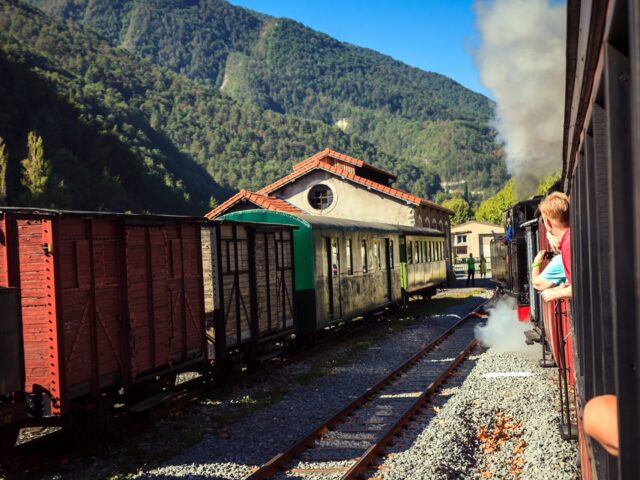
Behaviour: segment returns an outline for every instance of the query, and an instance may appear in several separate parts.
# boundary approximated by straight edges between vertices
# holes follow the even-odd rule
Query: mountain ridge
[[[95,0],[31,0],[50,14],[78,21],[98,31],[114,45],[126,48],[172,70],[218,88],[239,102],[286,114],[320,121],[366,140],[389,154],[421,166],[435,167],[445,181],[467,180],[472,191],[485,190],[489,193],[501,187],[508,177],[499,144],[495,140],[495,132],[490,125],[493,103],[485,97],[440,74],[421,70],[370,49],[341,42],[321,32],[316,32],[293,20],[273,17],[232,5],[222,0],[118,0],[114,3]],[[130,32],[126,39],[123,31]]]
[[[5,107],[5,114],[0,116],[0,135],[9,145],[9,203],[16,204],[20,198],[20,164],[28,131],[34,130],[44,138],[45,156],[49,158],[70,199],[69,207],[201,214],[208,210],[211,195],[221,201],[239,188],[257,188],[280,177],[294,163],[327,147],[346,152],[399,173],[401,185],[428,195],[438,190],[439,177],[386,154],[369,143],[318,122],[285,116],[253,106],[241,106],[211,87],[156,65],[127,51],[109,46],[102,39],[75,22],[57,20],[19,1],[2,0],[0,4],[0,49],[4,75],[0,91],[0,99]],[[92,183],[101,184],[102,188],[91,188]],[[38,86],[24,89],[25,83]]]

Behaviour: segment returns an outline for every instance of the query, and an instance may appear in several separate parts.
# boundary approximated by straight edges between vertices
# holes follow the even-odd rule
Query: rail
[[[248,476],[246,480],[263,480],[271,477],[284,468],[288,463],[310,447],[338,425],[342,423],[357,410],[369,403],[396,379],[407,372],[422,359],[437,347],[465,322],[475,316],[480,316],[479,312],[487,304],[489,300],[483,303],[457,322],[438,337],[411,357],[401,365],[359,396],[340,411],[282,453],[277,454],[257,470]],[[342,479],[356,478],[384,448],[394,436],[428,400],[457,366],[464,360],[477,345],[475,339],[465,347],[460,353],[420,395],[416,401],[402,414],[395,424],[377,440],[348,468],[329,468],[334,473],[338,471],[346,472]]]

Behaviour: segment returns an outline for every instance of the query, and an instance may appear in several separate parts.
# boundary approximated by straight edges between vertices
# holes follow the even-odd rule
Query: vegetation
[[[491,197],[482,202],[476,210],[475,215],[476,220],[486,221],[494,224],[501,225],[503,221],[503,212],[510,206],[518,201],[517,186],[514,179],[510,179],[501,190]],[[560,173],[555,172],[542,179],[537,187],[535,191],[535,195],[545,195],[551,186],[555,184],[560,178]]]
[[[370,143],[321,122],[284,115],[252,105],[241,105],[209,86],[155,65],[121,49],[111,47],[95,34],[77,24],[55,20],[20,2],[0,4],[0,99],[4,109],[0,117],[0,134],[8,144],[7,200],[11,205],[22,201],[20,161],[27,153],[23,150],[29,131],[37,131],[43,140],[51,170],[50,181],[45,182],[49,190],[64,189],[60,198],[51,191],[37,200],[41,206],[80,206],[84,208],[202,214],[209,207],[212,194],[215,200],[222,199],[238,188],[259,188],[285,174],[293,163],[327,147],[356,156],[398,173],[398,186],[423,196],[431,196],[440,186],[439,176],[433,171],[386,154]]]
[[[549,189],[559,180],[561,176],[561,172],[555,172],[542,179],[536,190],[536,195],[546,195]]]
[[[445,200],[441,205],[452,210],[455,212],[451,219],[451,225],[454,226],[465,222],[473,218],[473,212],[468,202],[463,198],[458,196],[448,200]]]
[[[502,225],[503,221],[502,217],[505,210],[517,201],[515,189],[515,182],[511,178],[501,190],[491,197],[482,202],[477,209],[475,216],[476,220],[489,222],[498,225]]]
[[[36,5],[52,15],[79,22],[96,30],[113,45],[146,57],[151,61],[222,91],[244,105],[256,116],[255,106],[292,117],[312,119],[367,141],[394,157],[392,165],[400,174],[400,185],[422,196],[433,190],[424,186],[423,176],[430,184],[436,171],[445,180],[468,180],[470,189],[492,192],[500,188],[507,179],[502,150],[495,142],[495,133],[488,123],[493,108],[490,100],[441,75],[413,68],[373,51],[346,44],[287,19],[276,19],[231,5],[222,0],[171,0],[95,2],[88,0],[30,0]],[[255,178],[284,172],[283,165],[295,155],[289,148],[274,147],[281,137],[281,126],[264,125],[276,139],[248,132],[243,124],[235,135],[226,137],[212,149],[225,149],[228,142],[236,141],[248,151],[233,160],[248,166],[258,165]],[[217,182],[237,188],[251,186],[254,175],[247,177],[206,166]],[[209,135],[196,135],[193,149],[207,149]],[[289,132],[297,142],[309,142],[308,135]],[[271,142],[256,152],[251,146],[257,141]],[[360,154],[360,150],[344,148],[345,153]],[[298,132],[317,129],[308,124]],[[225,118],[219,112],[214,121]]]

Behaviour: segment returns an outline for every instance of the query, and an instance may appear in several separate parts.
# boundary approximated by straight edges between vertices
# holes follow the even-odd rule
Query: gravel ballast
[[[417,478],[489,478],[572,479],[577,477],[577,445],[560,439],[558,428],[557,387],[552,383],[556,370],[543,370],[534,362],[514,354],[477,351],[444,386],[432,403],[387,451],[389,455],[379,461],[385,468],[370,475],[390,479]],[[227,425],[211,424],[203,439],[157,467],[138,466],[134,477],[146,479],[240,479],[311,431],[452,325],[491,295],[489,290],[451,306],[444,315],[435,315],[380,338],[355,355],[344,355],[351,343],[338,347],[330,347],[309,359],[282,366],[252,384],[236,388],[230,400],[200,405],[188,415],[207,421],[211,413],[255,398],[263,389],[274,389],[282,393],[270,404]],[[73,468],[49,478],[66,478],[68,473],[75,478],[130,478],[131,466],[120,472],[106,455],[80,472]],[[341,478],[335,475],[314,475],[310,478]],[[461,289],[445,292],[439,296],[465,292]],[[510,376],[514,372],[526,372],[526,376]],[[467,334],[473,337],[471,319]],[[319,373],[316,367],[319,362],[325,365]],[[112,454],[127,456],[127,451]],[[355,446],[359,439],[351,438]],[[334,466],[346,466],[342,461]]]
[[[384,479],[491,479],[506,478],[535,479],[570,479],[579,478],[576,443],[562,440],[559,431],[559,414],[554,407],[558,404],[557,388],[552,380],[556,370],[540,368],[534,361],[513,353],[495,353],[490,350],[476,357],[475,364],[464,381],[438,411],[421,426],[419,435],[411,440],[411,447],[386,459]]]
[[[321,422],[341,409],[354,398],[412,355],[422,346],[434,339],[489,296],[490,291],[480,296],[475,296],[449,310],[447,315],[439,315],[389,336],[365,351],[351,364],[335,368],[330,374],[318,378],[304,386],[295,385],[281,401],[235,423],[228,428],[228,438],[222,438],[218,435],[210,435],[198,444],[160,467],[141,474],[139,478],[163,478],[186,477],[193,475],[233,479],[245,478],[250,472],[318,426]]]

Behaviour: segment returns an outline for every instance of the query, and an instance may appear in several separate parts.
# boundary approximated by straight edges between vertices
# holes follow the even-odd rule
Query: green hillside
[[[114,48],[96,34],[75,23],[56,20],[21,2],[2,0],[0,5],[0,100],[3,106],[0,116],[0,136],[7,142],[9,154],[8,203],[20,202],[20,161],[25,155],[27,133],[32,130],[43,137],[45,155],[54,166],[50,189],[63,190],[64,205],[72,208],[203,213],[212,194],[221,200],[238,188],[258,188],[284,174],[293,163],[327,147],[354,155],[399,173],[399,185],[429,197],[439,188],[439,177],[431,171],[384,153],[372,144],[320,122],[287,116],[252,105],[241,105],[212,87],[161,67],[119,48]]]
[[[114,45],[147,57],[156,63],[220,89],[238,101],[288,115],[318,120],[368,141],[389,154],[416,164],[434,166],[445,181],[467,180],[472,191],[483,189],[494,191],[503,185],[507,178],[501,150],[495,142],[495,132],[489,127],[492,105],[488,99],[463,87],[447,77],[413,68],[373,51],[343,43],[288,19],[276,19],[228,4],[222,0],[119,0],[112,2],[96,0],[31,0],[48,13],[81,22],[96,30]]]

